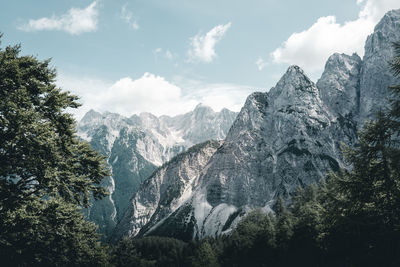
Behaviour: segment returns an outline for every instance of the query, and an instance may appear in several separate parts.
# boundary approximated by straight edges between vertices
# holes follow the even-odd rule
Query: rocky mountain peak
[[[276,86],[271,89],[269,93],[271,97],[275,100],[275,104],[279,105],[294,104],[298,101],[298,104],[307,98],[314,97],[318,95],[318,91],[314,83],[307,77],[302,69],[295,65],[293,65],[288,68],[286,72],[279,81]]]
[[[205,110],[210,110],[214,112],[210,106],[209,108],[209,106],[202,103],[198,103],[200,104],[197,104],[194,110],[194,111],[198,110],[207,109]]]
[[[243,135],[247,135],[249,131],[259,131],[262,122],[264,117],[267,113],[267,109],[269,105],[269,97],[268,93],[258,92],[254,92],[248,96],[243,107],[237,117],[228,133],[228,139],[236,139]],[[247,131],[243,131],[244,128]]]
[[[329,57],[327,63],[326,61],[325,69],[321,77],[316,84],[319,90],[320,96],[322,100],[328,108],[330,112],[337,116],[345,116],[350,113],[356,114],[359,109],[359,96],[360,92],[359,81],[359,76],[362,62],[360,57],[355,52],[352,56],[336,53]]]
[[[94,120],[98,120],[102,118],[103,117],[101,113],[94,111],[96,110],[90,109],[83,117],[80,122],[83,123],[89,123],[93,121]]]
[[[158,129],[160,132],[161,130],[160,128],[159,130],[160,124],[159,118],[152,114],[147,112],[143,112],[138,116],[140,120],[141,126],[145,128],[145,129],[154,128]]]
[[[395,29],[398,27],[398,23],[400,20],[400,9],[395,9],[397,10],[392,10],[387,12],[376,26],[375,25],[374,32],[375,32],[379,31],[387,33],[392,33],[394,29]]]
[[[215,113],[213,109],[210,107],[201,103],[199,103],[195,108],[193,111],[194,116],[199,119],[204,119],[204,116],[209,116]]]
[[[292,117],[302,117],[302,120],[315,119],[326,122],[327,113],[320,97],[318,89],[314,83],[308,78],[300,67],[296,66],[290,66],[286,72],[276,85],[276,86],[271,89],[269,93],[270,102],[273,107],[274,112],[278,112],[286,114]]]
[[[360,86],[362,89],[360,93],[360,101],[362,104],[360,107],[360,111],[361,115],[360,120],[361,122],[366,119],[370,119],[377,110],[377,108],[385,105],[387,97],[389,97],[388,86],[398,83],[400,81],[394,77],[390,70],[389,63],[393,56],[393,50],[392,43],[396,41],[400,40],[400,9],[390,11],[386,14],[377,25],[373,33],[367,38],[365,46],[365,52],[361,69]]]
[[[325,72],[326,70],[335,71],[343,71],[341,70],[349,71],[353,70],[354,66],[354,63],[361,63],[361,59],[358,55],[357,53],[354,53],[350,56],[346,54],[342,53],[333,53],[328,59],[325,65]]]
[[[308,78],[304,72],[300,67],[296,65],[291,65],[293,66],[289,66],[286,72],[282,77],[278,83],[276,87],[281,87],[290,88],[292,87],[297,90],[306,88],[312,85],[312,81]],[[290,83],[291,87],[285,85],[289,85]]]

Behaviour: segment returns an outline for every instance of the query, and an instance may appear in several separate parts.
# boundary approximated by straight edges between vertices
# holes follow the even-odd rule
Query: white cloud
[[[168,48],[163,54],[163,49],[161,48],[157,48],[152,51],[156,62],[158,59],[158,55],[160,55],[160,54],[164,57],[169,60],[171,60],[177,57],[178,55],[174,53],[172,53]]]
[[[30,19],[28,23],[23,25],[19,26],[18,29],[26,31],[56,30],[67,32],[74,35],[82,34],[81,33],[94,31],[97,29],[98,15],[97,2],[95,1],[87,7],[82,9],[76,8],[72,8],[66,13],[60,16],[55,16],[54,14],[51,18],[44,17],[36,20]]]
[[[231,25],[231,22],[224,25],[219,25],[213,28],[205,34],[200,33],[190,39],[191,48],[188,53],[190,61],[195,62],[197,61],[209,63],[213,61],[213,60],[217,55],[215,51],[215,45],[219,42]]]
[[[251,93],[255,91],[255,88],[251,86],[228,83],[208,83],[197,80],[190,80],[180,77],[176,77],[173,82],[182,88],[182,97],[184,101],[199,103],[202,103],[211,107],[216,111],[219,111],[223,108],[227,108],[233,111],[239,111],[243,106],[246,99]],[[264,89],[258,89],[256,90],[267,91]]]
[[[259,71],[260,71],[269,64],[268,63],[268,62],[263,59],[264,58],[259,57],[255,63],[256,64]]]
[[[331,16],[321,17],[308,29],[298,33],[294,33],[279,47],[270,54],[274,63],[280,63],[297,64],[309,72],[317,72],[323,70],[325,62],[330,55],[336,52],[351,54],[356,51],[361,57],[364,53],[364,44],[368,35],[373,32],[373,28],[385,13],[390,10],[400,7],[400,2],[397,0],[357,0],[357,4],[362,5],[357,19],[353,21],[349,21],[342,24],[336,22],[336,16]]]
[[[126,4],[122,7],[121,12],[121,18],[129,25],[135,30],[137,30],[139,29],[139,25],[136,19],[131,11],[127,9],[127,4]]]
[[[82,107],[76,110],[71,111],[79,121],[89,109],[94,109],[102,112],[106,111],[115,112],[126,116],[130,116],[142,112],[148,112],[158,115],[175,115],[184,113],[194,109],[199,102],[208,105],[217,111],[225,107],[237,111],[242,107],[246,98],[253,90],[251,87],[232,84],[208,84],[203,82],[183,79],[177,79],[174,83],[168,81],[164,78],[150,73],[146,73],[141,77],[134,79],[128,77],[122,78],[115,82],[106,81],[99,79],[77,77],[61,74],[58,77],[57,83],[60,87],[73,93],[81,97]]]
[[[153,50],[153,53],[157,54],[162,52],[162,48],[157,48]]]
[[[165,57],[168,59],[172,59],[174,57],[172,53],[170,52],[172,51],[167,50],[165,53]]]

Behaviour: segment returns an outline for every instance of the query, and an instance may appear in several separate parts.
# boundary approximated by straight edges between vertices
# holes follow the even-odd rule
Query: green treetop
[[[0,255],[3,266],[99,266],[108,264],[104,248],[99,243],[96,225],[85,220],[80,208],[88,206],[91,196],[97,199],[106,195],[105,189],[100,186],[101,180],[109,174],[104,157],[90,148],[89,144],[80,140],[75,134],[75,122],[71,114],[66,113],[67,108],[78,108],[77,97],[62,91],[55,85],[56,71],[49,66],[49,60],[41,61],[32,56],[20,56],[20,46],[9,46],[0,50]]]
[[[71,114],[65,112],[67,108],[78,108],[77,97],[62,91],[55,86],[56,71],[49,66],[49,60],[41,61],[31,56],[19,56],[20,46],[8,47],[0,50],[0,194],[0,209],[6,209],[26,200],[30,195],[43,196],[58,196],[69,202],[87,206],[91,193],[96,199],[105,195],[105,190],[99,186],[101,180],[108,175],[103,157],[91,149],[88,144],[79,140],[75,134],[75,122]]]

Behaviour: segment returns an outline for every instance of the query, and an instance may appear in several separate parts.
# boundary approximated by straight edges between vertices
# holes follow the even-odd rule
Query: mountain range
[[[193,111],[173,117],[167,116],[157,117],[149,113],[142,113],[128,118],[115,113],[106,112],[102,114],[93,110],[86,113],[77,126],[77,132],[80,137],[90,143],[92,147],[107,157],[109,167],[112,172],[112,176],[108,177],[103,181],[103,185],[108,188],[110,195],[103,200],[93,201],[91,207],[85,210],[86,215],[99,226],[99,230],[107,239],[129,205],[129,200],[137,191],[141,182],[146,178],[151,175],[154,170],[181,152],[196,144],[212,139],[220,140],[224,139],[237,114],[224,108],[219,112],[215,112],[209,107],[199,103]]]
[[[299,66],[290,66],[278,83],[267,92],[256,92],[250,95],[226,135],[224,141],[209,141],[195,146],[164,164],[146,178],[126,205],[126,210],[115,229],[112,239],[117,240],[124,236],[135,236],[156,235],[176,237],[186,240],[229,232],[246,213],[256,207],[268,212],[279,195],[288,200],[299,186],[305,186],[323,179],[328,171],[349,167],[343,159],[342,144],[352,146],[357,143],[357,132],[367,119],[373,119],[374,113],[386,105],[389,96],[388,86],[400,83],[390,72],[389,63],[393,56],[392,42],[400,40],[400,10],[394,10],[387,13],[376,26],[373,33],[368,37],[365,46],[365,53],[362,59],[357,55],[334,54],[327,60],[323,74],[317,83],[312,82]],[[185,149],[178,146],[173,146],[171,155]],[[200,139],[186,139],[195,143]],[[116,159],[110,156],[110,162]]]

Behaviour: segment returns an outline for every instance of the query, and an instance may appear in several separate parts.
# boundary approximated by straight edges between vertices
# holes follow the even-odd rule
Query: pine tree
[[[322,257],[322,250],[320,246],[320,241],[323,230],[323,226],[322,221],[325,210],[324,209],[320,202],[319,194],[319,187],[315,184],[313,184],[304,189],[299,188],[299,190],[293,198],[293,202],[290,209],[294,217],[293,234],[290,242],[290,246],[289,250],[291,255],[294,260],[293,264],[313,266],[318,265]]]
[[[400,118],[399,108],[400,104],[400,86],[392,86],[391,90],[390,109],[381,109],[377,114],[375,120],[366,123],[363,129],[359,134],[359,145],[354,148],[345,148],[344,152],[347,160],[352,164],[352,171],[342,170],[336,173],[332,173],[328,176],[327,183],[324,193],[325,197],[324,206],[326,210],[324,222],[327,228],[326,244],[333,258],[345,259],[344,264],[365,265],[385,263],[391,265],[400,264],[400,258],[396,255],[400,253],[400,152],[399,140],[400,130],[399,124]],[[396,56],[392,62],[392,68],[396,76],[400,76],[400,64],[399,60],[400,52],[399,43],[396,43]]]
[[[279,247],[284,250],[288,248],[289,244],[289,242],[293,234],[293,228],[294,220],[293,215],[289,212],[285,206],[284,200],[279,196],[274,206],[274,208],[276,215],[276,224],[275,228],[276,234],[276,242]]]
[[[206,241],[203,241],[197,249],[195,255],[193,259],[192,266],[195,267],[216,267],[220,266],[216,255],[210,244]]]

